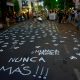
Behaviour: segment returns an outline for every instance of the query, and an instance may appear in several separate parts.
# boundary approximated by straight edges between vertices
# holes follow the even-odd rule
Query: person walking
[[[10,19],[8,14],[6,17],[6,23],[9,28],[10,25]]]
[[[78,31],[80,28],[80,11],[78,11],[78,14],[76,19],[77,29]]]

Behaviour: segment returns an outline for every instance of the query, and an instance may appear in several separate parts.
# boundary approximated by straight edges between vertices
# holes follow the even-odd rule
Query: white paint
[[[20,65],[22,66],[26,65],[24,64]],[[29,66],[28,65],[28,67],[29,67]]]
[[[11,75],[15,73],[18,73],[24,76],[27,76],[31,74],[31,71],[29,66],[25,66],[21,68],[22,67],[18,67],[13,70],[13,67],[4,68],[6,67],[4,66],[3,65],[0,69],[0,71],[5,71],[3,72],[9,71],[9,75]],[[25,74],[24,72],[25,70]]]
[[[21,33],[24,35],[26,33]]]
[[[6,37],[5,39],[10,39]]]
[[[56,32],[56,30],[53,30],[53,32]]]
[[[0,52],[3,52],[3,49],[0,49]]]
[[[39,32],[37,31],[34,33],[37,34]]]
[[[34,36],[31,37],[34,38],[35,38],[35,34]]]
[[[12,44],[17,44],[17,42],[12,42]]]
[[[42,56],[39,60],[39,62],[46,62]]]
[[[44,71],[45,67],[43,66],[44,67],[37,66],[36,72],[34,76],[33,74],[33,77],[37,77],[38,74],[39,75],[41,76],[38,76],[38,78],[41,78],[46,79],[48,75],[49,71],[49,68],[47,68],[46,72]],[[40,72],[40,74],[38,73]],[[41,68],[43,69],[40,69]],[[40,71],[40,70],[41,70],[42,71]],[[45,72],[45,73],[44,74],[44,72]]]
[[[0,43],[3,43],[5,41],[0,41]]]
[[[44,34],[43,37],[47,37],[47,34]]]
[[[54,35],[52,34],[54,33],[50,33],[50,36]]]
[[[59,34],[54,34],[57,36]]]
[[[8,46],[6,45],[1,46],[4,48]]]
[[[12,40],[15,40],[15,38],[12,38]]]
[[[24,36],[18,36],[22,38]]]
[[[37,61],[34,59],[37,59],[37,57],[33,57],[30,59],[30,63],[31,62],[35,63]]]
[[[53,44],[54,46],[58,46],[60,44]]]
[[[23,45],[25,43],[19,43],[19,45]]]
[[[35,46],[35,48],[40,48],[42,46]]]
[[[77,38],[73,38],[73,40],[77,40]]]
[[[21,43],[27,42],[25,41],[21,41]]]
[[[5,43],[4,44],[8,45],[6,44],[10,44],[7,42]]]
[[[53,39],[57,39],[57,37],[53,37]]]
[[[39,38],[41,38],[41,36],[36,37]]]
[[[76,55],[80,56],[80,53],[76,53]]]
[[[72,32],[70,29],[68,32]]]
[[[31,54],[34,54],[34,51],[31,51]]]
[[[40,34],[36,34],[34,35],[38,35]]]
[[[16,35],[18,32],[15,32]]]
[[[56,36],[52,36],[52,38],[56,38]]]
[[[9,36],[4,36],[7,37]]]
[[[76,60],[78,58],[74,56],[71,56],[70,59],[72,60]]]
[[[64,41],[60,41],[60,43],[64,43]]]
[[[69,32],[64,32],[67,33]]]
[[[45,63],[46,62],[44,58],[43,57],[37,58],[39,57],[20,57],[22,58],[19,57],[17,58],[10,58],[8,62],[11,63],[11,62],[14,63],[12,62],[16,63],[23,62],[24,63],[25,62],[29,62],[36,63],[37,61],[40,62],[44,62]]]
[[[34,42],[34,40],[30,40],[29,42]]]
[[[56,42],[56,40],[52,40],[52,42]]]
[[[76,35],[72,35],[70,36],[74,36]]]
[[[45,78],[47,77],[49,72],[49,68],[48,67],[45,75],[43,78],[43,79],[47,79]]]
[[[0,37],[4,37],[2,36],[0,36]]]
[[[49,69],[48,67],[45,75],[46,76],[47,76],[49,71]]]
[[[17,36],[12,36],[15,38]]]
[[[60,51],[56,49],[55,51],[55,55],[59,55]]]
[[[51,43],[46,42],[48,43],[43,43],[47,45]]]
[[[79,50],[79,48],[75,47],[74,46],[73,50]]]
[[[36,76],[37,75],[39,70],[39,65],[36,70],[36,72],[34,76],[33,74],[33,77],[37,77]]]
[[[77,41],[79,40],[74,40],[75,43],[79,42]]]
[[[34,53],[38,53],[39,56],[43,55],[47,56],[45,55],[60,55],[60,51],[56,49],[54,50],[47,49],[49,50],[45,49],[43,50],[35,50]]]
[[[80,44],[76,45],[79,47],[80,47]]]
[[[32,40],[36,39],[34,38],[36,37],[31,37]]]
[[[65,39],[68,37],[61,37]]]
[[[38,76],[38,78],[43,78],[40,76]]]
[[[20,40],[15,40],[15,42],[18,42]]]
[[[40,74],[41,75],[43,75],[44,68],[43,66]]]
[[[14,47],[15,50],[19,49],[18,45],[17,47]]]
[[[20,39],[26,39],[24,37]]]
[[[43,29],[42,32],[42,33],[46,33]]]

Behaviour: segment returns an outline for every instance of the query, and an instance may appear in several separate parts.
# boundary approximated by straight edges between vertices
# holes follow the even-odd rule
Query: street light
[[[58,0],[55,1],[58,2]]]

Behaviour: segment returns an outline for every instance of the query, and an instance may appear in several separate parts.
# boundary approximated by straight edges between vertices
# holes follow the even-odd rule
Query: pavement
[[[1,32],[0,33],[0,80],[37,80],[80,80],[80,76],[79,78],[80,72],[80,31],[77,31],[75,26],[74,26],[71,24],[59,24],[55,22],[51,21],[36,22],[35,22],[31,20],[29,21],[28,21],[14,25],[14,26],[7,29]]]
[[[76,22],[75,21],[71,21],[71,24],[76,27]]]

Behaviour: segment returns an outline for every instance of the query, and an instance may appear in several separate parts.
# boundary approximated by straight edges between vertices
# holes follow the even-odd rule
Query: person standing
[[[80,28],[80,11],[78,11],[77,20],[76,25],[77,23],[77,30],[79,30]]]
[[[9,15],[8,13],[6,16],[6,23],[9,28],[10,24],[10,22],[9,24],[10,20]]]
[[[64,16],[63,11],[59,11],[58,16],[59,23],[61,23],[63,18],[63,14]]]

